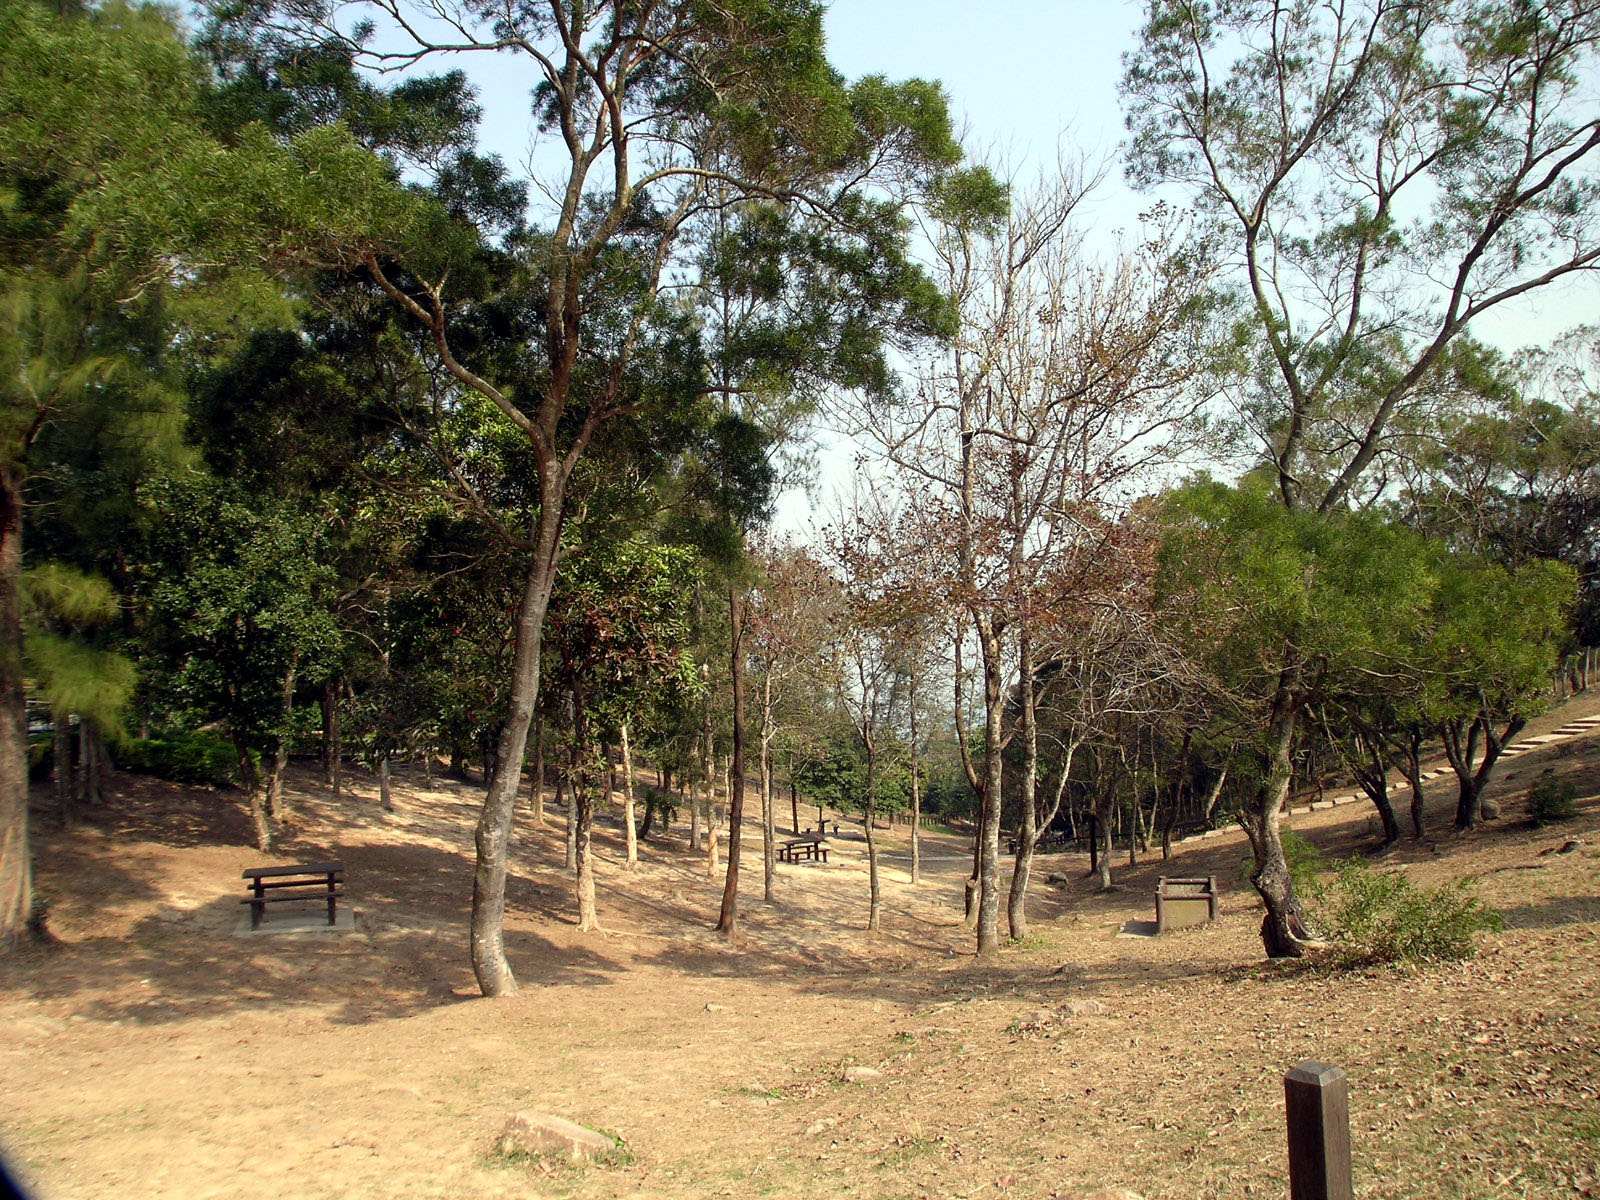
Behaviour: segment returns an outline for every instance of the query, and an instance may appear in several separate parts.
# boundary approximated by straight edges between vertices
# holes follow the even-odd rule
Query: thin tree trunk
[[[537,718],[534,735],[535,747],[535,760],[530,798],[531,802],[533,821],[540,826],[545,826],[546,820],[544,799],[545,777],[545,752],[544,721],[542,715]]]
[[[981,796],[978,841],[977,951],[980,956],[995,954],[1000,948],[999,921],[999,851],[1003,774],[1004,663],[1001,633],[990,614],[982,613],[976,619],[983,664],[986,731],[983,786]]]
[[[772,717],[772,682],[770,672],[763,679],[761,727],[759,735],[760,781],[763,842],[763,896],[767,903],[775,902],[776,853],[775,818],[771,742],[774,732]]]
[[[289,758],[289,732],[293,714],[294,694],[297,674],[298,650],[291,654],[280,695],[280,724],[275,746],[273,764],[269,780],[266,804],[269,814],[280,823],[287,822],[289,815],[286,802],[283,795],[283,781]]]
[[[27,726],[21,620],[22,527],[22,482],[17,467],[0,467],[0,953],[12,951],[30,931],[40,933],[32,908],[32,878],[28,820]]]
[[[911,886],[915,887],[920,884],[920,806],[921,802],[920,781],[920,763],[917,712],[917,675],[913,670],[909,684],[908,695],[911,771],[910,852],[911,856],[910,877]]]
[[[578,811],[578,793],[580,789],[580,781],[572,775],[570,769],[564,772],[565,778],[565,870],[575,873],[577,869]]]
[[[720,915],[716,928],[728,939],[736,938],[738,930],[738,912],[737,908],[745,792],[745,681],[743,635],[743,598],[737,585],[729,588],[731,640],[730,660],[732,700],[732,751],[728,815],[728,855]]]
[[[789,786],[792,823],[792,834],[798,838],[800,831],[798,819],[798,798],[797,785],[794,778],[794,765],[792,755],[789,762]]]
[[[331,676],[324,681],[321,702],[323,767],[324,785],[334,789],[334,795],[337,796],[335,767],[336,752],[335,748],[336,730],[336,681]]]
[[[387,813],[394,813],[391,784],[391,754],[385,753],[380,757],[379,766],[379,778],[380,808]]]
[[[1012,879],[1007,904],[1008,927],[1012,940],[1019,940],[1027,936],[1026,895],[1031,873],[1032,858],[1038,835],[1036,800],[1038,756],[1035,683],[1029,631],[1025,629],[1019,635],[1019,671],[1017,691],[1021,704],[1023,757],[1018,787],[1020,812]]]
[[[71,730],[71,715],[62,705],[52,707],[53,733],[51,747],[53,792],[58,815],[64,827],[71,828],[76,825],[75,800],[77,785],[73,762],[73,740]]]
[[[638,838],[635,823],[635,801],[633,771],[628,722],[623,722],[620,731],[620,743],[624,804],[624,824],[626,840],[626,862],[631,867],[636,866],[638,861]]]
[[[867,928],[870,933],[880,930],[881,916],[881,896],[877,846],[874,828],[876,813],[876,777],[877,759],[875,738],[868,738],[866,747],[867,769],[865,813],[865,821],[869,871],[869,916]]]
[[[1420,731],[1411,730],[1406,735],[1402,750],[1400,768],[1411,789],[1410,814],[1414,838],[1421,840],[1425,835],[1425,814],[1423,785],[1420,759],[1423,737]]]

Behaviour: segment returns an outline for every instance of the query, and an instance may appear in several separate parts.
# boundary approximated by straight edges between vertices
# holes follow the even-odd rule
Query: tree
[[[682,362],[684,346],[660,289],[687,230],[733,198],[758,196],[807,209],[860,236],[897,224],[895,199],[867,191],[953,165],[960,155],[950,138],[944,98],[935,85],[869,79],[848,87],[829,68],[822,49],[820,7],[751,0],[727,7],[663,1],[621,8],[562,2],[494,12],[464,5],[412,13],[397,1],[361,6],[386,28],[368,43],[374,21],[351,21],[353,5],[260,5],[228,16],[280,30],[305,47],[336,47],[353,61],[383,70],[465,52],[518,54],[528,63],[538,134],[552,151],[533,160],[550,164],[548,223],[516,241],[514,282],[540,325],[522,357],[510,362],[478,362],[449,269],[427,254],[401,258],[369,242],[362,258],[371,279],[426,332],[439,362],[462,389],[482,396],[530,448],[538,486],[538,509],[520,539],[529,562],[518,611],[512,682],[496,760],[520,763],[539,690],[540,639],[563,548],[573,474],[603,427],[666,418],[683,397],[644,386],[652,367]],[[505,959],[502,932],[509,832],[516,791],[512,773],[497,773],[478,826],[471,943],[473,970],[485,995],[514,994],[517,985]],[[447,40],[426,40],[441,14],[452,29]]]
[[[593,778],[599,749],[619,737],[630,715],[663,699],[692,696],[699,687],[698,672],[687,654],[690,600],[694,581],[694,557],[686,548],[652,545],[635,540],[592,544],[562,574],[552,602],[545,648],[552,661],[547,678],[571,697],[567,773],[576,808],[576,892],[581,930],[597,927],[591,839],[594,815]]]
[[[1071,592],[1102,548],[1108,520],[1141,474],[1168,455],[1175,426],[1197,401],[1207,357],[1198,329],[1206,261],[1174,226],[1158,222],[1145,242],[1100,265],[1083,256],[1071,217],[1086,188],[1077,178],[1049,180],[1002,219],[973,220],[974,206],[951,213],[935,242],[941,282],[954,297],[960,327],[950,347],[936,347],[921,371],[916,405],[883,405],[868,414],[867,426],[916,496],[894,538],[913,561],[902,567],[966,618],[981,673],[981,737],[960,736],[970,782],[981,799],[974,869],[978,949],[985,955],[999,949],[999,851],[1005,751],[1020,729],[1025,737],[1021,787],[1028,792],[1036,784],[1037,742],[1022,726],[1031,720],[1042,625],[1054,600]],[[957,641],[957,721],[964,723],[962,654],[965,632]],[[1017,686],[1027,694],[1016,721],[1006,711]]]
[[[0,106],[0,190],[6,194],[0,277],[0,453],[0,952],[12,949],[28,926],[31,908],[22,628],[22,543],[27,487],[40,434],[70,409],[102,399],[101,385],[121,370],[137,376],[144,367],[127,354],[127,324],[150,312],[157,288],[128,300],[91,271],[86,246],[99,233],[93,217],[120,188],[201,139],[193,108],[199,76],[168,14],[154,9],[114,5],[65,17],[46,5],[14,3],[0,11],[0,76],[7,80]],[[148,258],[132,254],[124,266],[133,274],[159,272]],[[138,384],[113,393],[122,400],[140,395]]]
[[[1600,255],[1592,166],[1600,146],[1600,123],[1585,106],[1600,15],[1578,0],[1511,7],[1440,0],[1323,6],[1154,0],[1124,78],[1134,183],[1153,189],[1175,185],[1215,222],[1238,283],[1239,375],[1234,397],[1242,428],[1271,469],[1281,505],[1323,515],[1383,493],[1386,475],[1376,469],[1396,432],[1427,425],[1455,343],[1476,317],[1594,263]],[[1245,815],[1260,864],[1255,883],[1268,909],[1262,940],[1269,956],[1300,955],[1305,942],[1275,818],[1286,796],[1313,663],[1292,640],[1277,655],[1272,701],[1261,713],[1268,767]]]
[[[297,665],[314,673],[338,652],[340,635],[323,592],[333,580],[333,571],[322,563],[321,529],[290,506],[253,497],[249,502],[212,480],[200,478],[152,483],[147,498],[163,514],[153,527],[147,562],[161,565],[142,588],[167,666],[163,685],[167,707],[187,712],[193,724],[222,720],[236,749],[240,782],[247,792],[259,850],[271,850],[274,834],[259,785],[258,757],[283,735],[282,681]]]

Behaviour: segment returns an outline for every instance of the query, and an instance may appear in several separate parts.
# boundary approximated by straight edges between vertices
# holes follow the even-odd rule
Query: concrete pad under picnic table
[[[249,905],[242,905],[243,911],[234,931],[235,936],[251,937],[276,934],[297,934],[314,933],[337,934],[356,932],[356,916],[352,909],[342,904],[337,906],[335,924],[329,925],[327,921],[327,905],[325,900],[309,898],[304,902],[307,906],[303,911],[275,912],[265,917],[258,928],[252,929]]]

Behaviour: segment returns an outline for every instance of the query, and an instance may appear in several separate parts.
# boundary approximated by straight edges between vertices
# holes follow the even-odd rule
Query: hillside
[[[891,856],[884,931],[867,936],[865,866],[847,827],[828,864],[782,867],[778,904],[762,904],[758,852],[744,870],[744,939],[729,947],[711,931],[719,889],[676,827],[629,873],[611,828],[600,832],[600,934],[580,935],[561,865],[561,833],[519,819],[506,939],[522,996],[477,1000],[464,949],[477,792],[456,783],[403,782],[393,816],[379,811],[372,786],[332,801],[309,774],[295,778],[300,824],[281,861],[344,860],[358,920],[356,932],[237,936],[241,870],[260,863],[237,797],[118,776],[113,799],[70,834],[41,814],[35,860],[60,946],[0,965],[0,1146],[42,1198],[291,1196],[358,1197],[1060,1196],[1099,1186],[1125,1186],[1149,1198],[1283,1195],[1282,1072],[1309,1057],[1350,1072],[1358,1193],[1364,1197],[1600,1196],[1600,1010],[1600,726],[1589,723],[1509,762],[1492,788],[1506,815],[1467,837],[1451,836],[1448,780],[1430,798],[1435,838],[1403,845],[1387,862],[1432,885],[1471,875],[1508,922],[1473,963],[1422,970],[1339,973],[1261,962],[1254,895],[1238,875],[1245,848],[1237,830],[1189,842],[1117,874],[1117,890],[1096,896],[1080,855],[1042,858],[1033,938],[979,964],[958,913],[967,851],[957,838],[929,838],[927,880],[914,893]],[[625,1138],[625,1161],[581,1170],[497,1159],[490,1149],[508,1113],[553,1112]],[[1118,936],[1128,922],[1151,918],[1155,877],[1215,873],[1226,892],[1217,924],[1156,938]],[[1372,845],[1369,806],[1350,802],[1291,817],[1294,827],[1335,857]],[[1519,814],[1526,783],[1547,766],[1580,785],[1580,818],[1536,831]],[[1600,701],[1583,696],[1529,727],[1524,743],[1600,713]],[[882,1072],[858,1084],[840,1081],[847,1064]],[[1076,882],[1059,889],[1042,880],[1060,870]],[[883,836],[901,854],[903,828]]]

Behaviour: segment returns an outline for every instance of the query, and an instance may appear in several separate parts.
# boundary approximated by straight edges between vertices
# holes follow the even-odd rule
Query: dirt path
[[[557,829],[519,829],[506,939],[524,994],[509,1001],[476,1000],[464,952],[475,790],[451,784],[402,788],[398,814],[382,815],[368,791],[333,802],[306,775],[295,782],[302,823],[281,860],[343,859],[360,919],[357,933],[237,938],[239,871],[259,863],[234,797],[119,778],[119,794],[70,835],[42,816],[38,875],[63,947],[0,966],[0,1145],[46,1200],[119,1195],[345,1197],[1051,1196],[1075,1188],[1123,1184],[1150,1196],[1281,1196],[1281,1073],[1307,1056],[1343,1064],[1351,1074],[1361,1196],[1600,1196],[1600,1023],[1592,997],[1600,955],[1600,737],[1592,728],[1530,750],[1495,786],[1508,816],[1469,837],[1445,836],[1453,789],[1433,788],[1434,841],[1404,844],[1390,860],[1428,884],[1475,873],[1510,925],[1475,963],[1412,973],[1329,974],[1260,964],[1255,900],[1237,878],[1244,842],[1236,830],[1177,846],[1173,860],[1118,868],[1118,890],[1096,896],[1077,856],[1045,857],[1036,878],[1063,867],[1075,883],[1035,889],[1036,937],[979,965],[957,909],[968,858],[957,839],[932,839],[923,888],[904,883],[902,831],[888,833],[885,931],[868,937],[861,844],[838,837],[829,864],[783,867],[778,905],[761,903],[759,852],[745,862],[742,942],[730,948],[710,931],[720,887],[679,838],[651,844],[639,871],[627,871],[612,831],[601,832],[601,936],[575,931]],[[628,1161],[581,1171],[506,1163],[489,1152],[505,1116],[519,1110],[556,1112],[626,1139]],[[1227,891],[1217,924],[1152,940],[1116,936],[1126,921],[1148,917],[1155,874],[1217,874]],[[1536,831],[1518,824],[1519,787],[1548,765],[1580,782],[1583,815],[1565,828]],[[1293,816],[1295,826],[1334,854],[1370,843],[1368,807],[1352,803]],[[1593,702],[1547,716],[1524,740],[1600,711]],[[864,1084],[839,1081],[848,1063],[883,1072]],[[1571,854],[1544,853],[1577,836],[1588,843]]]

